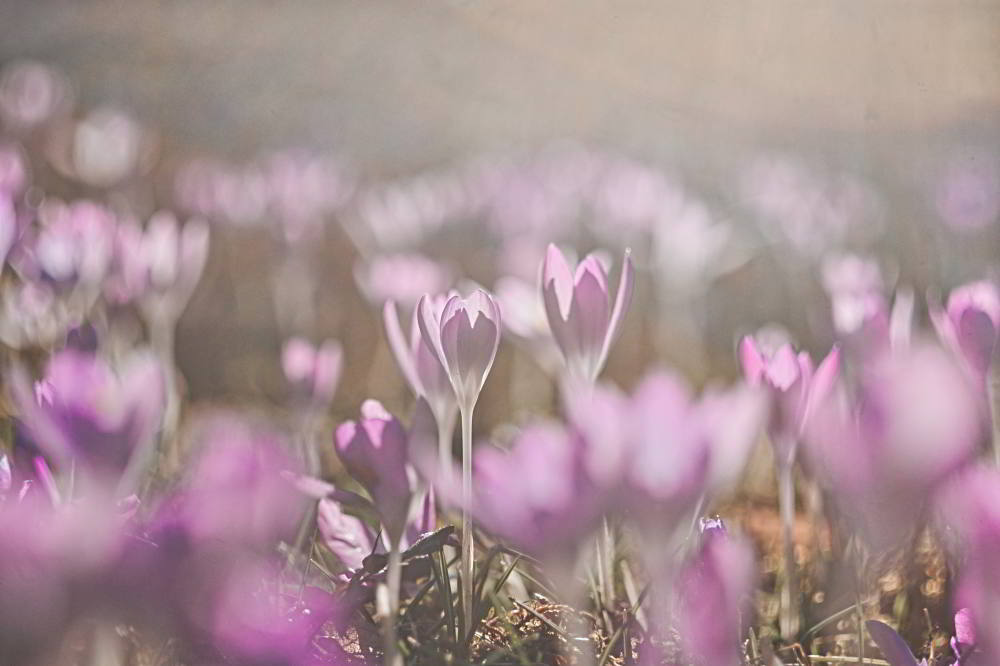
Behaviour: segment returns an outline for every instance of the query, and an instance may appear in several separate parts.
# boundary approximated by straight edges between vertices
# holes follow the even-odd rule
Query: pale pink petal
[[[626,249],[624,256],[615,303],[611,315],[606,335],[597,366],[598,369],[603,368],[608,356],[611,347],[620,335],[624,320],[632,299],[634,288],[634,271],[630,249]]]
[[[401,372],[413,391],[418,395],[424,395],[424,388],[417,373],[413,357],[410,351],[414,348],[407,343],[400,324],[397,309],[394,301],[388,299],[383,306],[383,319],[388,343]],[[419,323],[414,320],[411,334],[419,333]],[[423,344],[419,340],[417,344]]]
[[[548,245],[542,269],[542,285],[543,293],[551,284],[557,305],[559,314],[564,321],[568,317],[572,298],[574,282],[573,276],[562,252],[553,244]]]

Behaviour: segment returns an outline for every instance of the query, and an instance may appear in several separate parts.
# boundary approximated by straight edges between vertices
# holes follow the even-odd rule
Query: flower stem
[[[453,481],[452,446],[456,416],[455,408],[451,407],[439,411],[435,416],[438,428],[438,447],[441,481],[449,488]]]
[[[781,636],[787,640],[794,640],[799,628],[798,587],[793,534],[795,521],[795,493],[792,461],[779,459],[777,463],[777,470],[779,490],[779,506],[785,575],[780,597],[781,604],[780,609],[779,625]]]
[[[464,625],[467,629],[472,627],[474,575],[474,546],[469,513],[472,496],[472,419],[474,407],[461,408],[462,438],[462,495],[463,501],[461,521],[462,604],[463,610]]]
[[[402,563],[399,540],[395,539],[390,548],[387,569],[387,585],[388,601],[384,629],[384,650],[386,666],[403,666],[403,660],[398,648],[398,640],[396,623],[399,612]]]

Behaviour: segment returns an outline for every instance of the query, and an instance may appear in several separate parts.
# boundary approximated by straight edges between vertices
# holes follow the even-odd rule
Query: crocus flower
[[[794,456],[794,443],[801,435],[811,413],[830,393],[838,377],[840,362],[840,352],[838,346],[834,346],[818,367],[814,368],[812,360],[807,352],[796,353],[789,343],[783,343],[775,349],[769,351],[764,340],[746,335],[739,344],[739,356],[745,377],[750,385],[766,387],[773,397],[774,408],[769,429],[774,445],[779,448],[779,453]]]
[[[19,411],[19,418],[36,444],[51,458],[61,464],[77,459],[88,471],[105,475],[120,476],[131,466],[143,464],[154,434],[159,425],[164,405],[163,373],[157,361],[148,353],[136,352],[115,369],[98,355],[69,350],[56,353],[49,362],[44,379],[33,385],[23,370],[17,370],[12,377],[13,396]]]
[[[610,300],[608,281],[605,268],[594,255],[588,255],[577,267],[574,273],[570,268],[563,253],[554,245],[549,245],[541,269],[541,291],[550,328],[567,364],[570,373],[590,382],[594,381],[605,364],[610,348],[620,333],[624,318],[630,304],[634,285],[634,273],[629,252],[625,253],[621,275],[614,304]]]
[[[38,212],[43,224],[33,244],[33,257],[40,276],[60,285],[94,286],[103,278],[110,264],[115,221],[110,211],[99,205],[88,201],[78,201],[68,204],[48,199]]]
[[[152,315],[172,319],[178,317],[190,298],[202,274],[208,257],[209,235],[207,223],[198,219],[190,220],[182,227],[171,213],[161,211],[151,218],[143,235],[142,248],[150,289],[143,303],[145,309]]]
[[[376,400],[367,400],[362,404],[360,421],[346,421],[337,428],[334,439],[335,448],[348,473],[369,492],[393,543],[398,542],[404,531],[412,497],[412,473],[408,466],[408,435],[403,425]]]
[[[414,394],[425,399],[439,424],[453,423],[457,407],[455,395],[448,372],[430,342],[425,342],[419,320],[421,313],[420,307],[414,311],[408,340],[401,327],[395,301],[389,300],[384,303],[383,317],[387,338],[399,368]],[[452,293],[430,297],[426,301],[434,317],[438,322],[448,300],[456,294]]]
[[[301,337],[293,337],[286,341],[282,349],[281,362],[285,377],[298,393],[319,405],[328,405],[332,399],[338,385],[342,368],[343,354],[340,344],[332,340],[326,340],[317,348]]]
[[[446,290],[453,280],[450,271],[441,264],[425,256],[417,254],[391,254],[374,257],[355,266],[355,279],[364,294],[372,303],[397,302],[408,308],[414,306],[422,295],[426,293],[434,294]]]
[[[692,559],[682,568],[677,577],[674,620],[685,654],[701,663],[724,665],[742,663],[741,637],[748,623],[755,578],[755,571],[753,550],[747,543],[721,530],[711,530],[704,533],[701,546]]]
[[[1000,544],[1000,473],[993,466],[977,465],[954,477],[935,497],[939,532],[951,548],[953,557],[961,564],[953,604],[958,610],[955,617],[956,631],[951,645],[960,664],[992,664],[1000,661],[1000,577],[996,565],[996,554]]]
[[[841,503],[850,509],[846,514],[858,520],[858,528],[878,546],[894,542],[912,524],[936,489],[973,458],[980,438],[981,418],[975,395],[966,378],[946,352],[923,342],[904,353],[884,353],[865,365],[855,402],[838,393],[818,407],[806,427],[806,451],[813,467]]]
[[[929,310],[931,319],[943,343],[956,353],[976,379],[982,383],[989,371],[995,347],[1000,336],[1000,291],[994,283],[987,281],[980,281],[967,284],[952,291],[945,309],[932,305]]]
[[[467,298],[456,295],[449,297],[438,317],[429,295],[422,297],[419,303],[417,320],[424,343],[428,346],[446,371],[460,408],[466,410],[473,408],[494,361],[498,347],[501,329],[500,309],[492,297],[483,290],[477,290]]]

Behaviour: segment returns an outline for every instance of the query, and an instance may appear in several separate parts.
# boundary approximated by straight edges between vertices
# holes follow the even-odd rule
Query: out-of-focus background
[[[502,273],[529,276],[549,239],[584,251],[606,247],[616,275],[623,245],[633,244],[642,279],[624,337],[610,360],[609,376],[629,385],[650,361],[671,362],[698,379],[732,373],[735,335],[776,320],[817,352],[832,340],[823,276],[832,253],[850,251],[878,258],[886,284],[909,284],[919,294],[990,274],[1000,252],[1000,2],[985,0],[700,0],[591,0],[418,2],[300,0],[285,4],[260,0],[4,1],[0,3],[0,64],[30,59],[65,71],[77,121],[105,108],[131,117],[144,177],[81,185],[56,168],[33,166],[49,193],[107,198],[143,219],[158,207],[231,219],[214,226],[210,265],[178,331],[179,362],[194,398],[224,400],[281,395],[278,349],[287,334],[338,338],[345,344],[347,368],[335,411],[349,411],[366,394],[403,402],[406,394],[380,335],[379,292],[364,277],[386,253],[419,252],[445,264],[452,277],[471,277],[491,287]],[[256,162],[288,147],[326,158],[324,230],[304,243],[259,222],[253,200]],[[519,377],[530,386],[543,376],[523,352],[507,344],[488,389],[498,394]],[[382,266],[382,283],[417,270],[411,263]],[[76,131],[69,156],[80,160],[87,143]],[[304,316],[294,303],[303,290],[310,293]],[[116,131],[98,115],[95,131]]]

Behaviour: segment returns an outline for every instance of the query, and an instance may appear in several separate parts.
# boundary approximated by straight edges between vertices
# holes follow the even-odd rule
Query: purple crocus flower
[[[78,460],[88,472],[118,477],[143,465],[162,415],[164,403],[163,373],[155,359],[148,353],[136,352],[117,367],[113,367],[98,355],[69,349],[52,356],[42,381],[33,384],[21,368],[11,378],[13,397],[19,411],[19,418],[33,440],[47,456],[61,465]]]
[[[704,664],[739,664],[742,660],[742,635],[748,624],[755,578],[754,554],[752,548],[742,540],[719,530],[712,530],[704,533],[701,546],[694,556],[681,569],[676,579],[674,623],[682,642],[684,653]]]
[[[554,245],[549,245],[541,269],[541,292],[550,328],[554,338],[562,353],[570,374],[583,380],[591,382],[595,381],[606,361],[611,347],[620,333],[624,318],[631,301],[634,285],[634,272],[629,252],[625,254],[615,302],[611,304],[606,269],[594,255],[589,255],[577,266],[575,273],[571,271],[563,253]]]
[[[949,296],[945,310],[932,304],[929,311],[931,319],[943,343],[957,354],[977,381],[984,382],[989,370],[1000,333],[1000,291],[994,283],[985,280],[967,284],[953,290]]]
[[[408,468],[408,435],[403,425],[376,400],[366,400],[361,407],[361,418],[357,421],[347,421],[337,428],[334,439],[336,450],[348,473],[369,492],[393,543],[397,543],[404,532],[412,498],[413,478],[412,470]]]

